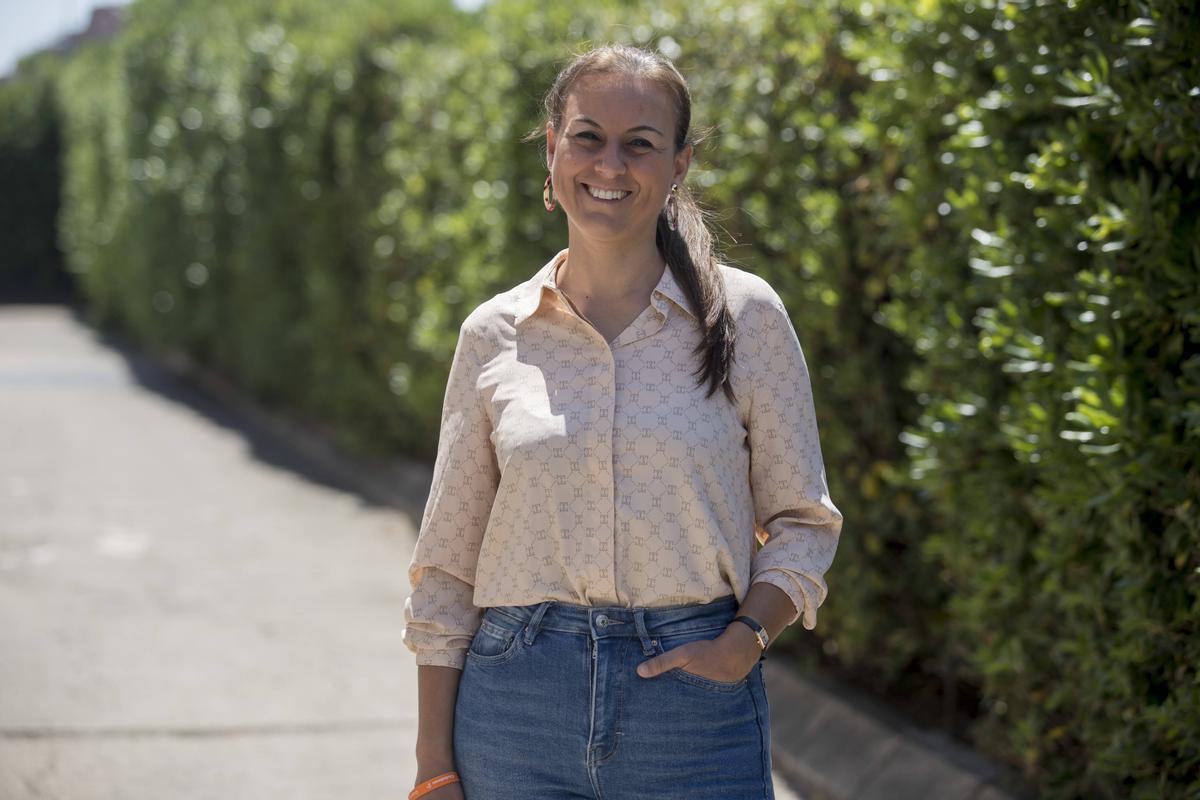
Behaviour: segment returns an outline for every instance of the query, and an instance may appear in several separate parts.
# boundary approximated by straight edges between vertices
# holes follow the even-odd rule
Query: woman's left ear
[[[682,185],[690,166],[693,150],[693,145],[689,142],[676,156],[676,174],[674,180],[675,184]]]

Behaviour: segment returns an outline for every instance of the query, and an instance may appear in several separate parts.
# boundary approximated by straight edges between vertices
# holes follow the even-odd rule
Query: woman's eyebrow
[[[661,136],[665,136],[662,132],[652,126],[643,124],[629,128],[627,133],[643,130],[647,130],[652,131]],[[574,121],[586,123],[598,128],[602,128],[602,126],[591,118],[584,116],[577,116]]]

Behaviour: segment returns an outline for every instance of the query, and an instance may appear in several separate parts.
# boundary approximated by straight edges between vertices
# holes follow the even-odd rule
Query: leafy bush
[[[909,485],[927,493],[940,517],[922,547],[949,589],[947,650],[983,688],[986,713],[975,734],[983,746],[1022,766],[1052,797],[1162,797],[1200,791],[1200,521],[1197,515],[1200,412],[1200,189],[1200,73],[1194,55],[1200,46],[1200,18],[1169,2],[998,3],[941,3],[902,43],[903,63],[876,67],[899,78],[886,82],[910,160],[891,206],[908,251],[906,269],[893,275],[897,295],[884,312],[886,321],[923,359],[907,380],[924,410],[904,435],[910,451]]]
[[[56,220],[59,203],[60,169],[60,142],[59,123],[55,102],[55,79],[59,66],[58,57],[51,53],[22,58],[17,74],[0,83],[0,185],[7,188],[0,198],[0,299],[39,300],[70,297],[73,288],[57,243]]]

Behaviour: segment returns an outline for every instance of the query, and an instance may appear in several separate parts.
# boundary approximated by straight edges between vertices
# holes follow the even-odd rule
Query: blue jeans
[[[676,668],[648,679],[634,672],[639,663],[688,642],[715,639],[733,619],[739,606],[732,594],[707,603],[659,607],[584,606],[552,601],[529,605],[488,607],[468,652],[458,688],[453,733],[454,756],[467,800],[772,800],[769,709],[762,673],[763,654],[746,677],[729,683]]]

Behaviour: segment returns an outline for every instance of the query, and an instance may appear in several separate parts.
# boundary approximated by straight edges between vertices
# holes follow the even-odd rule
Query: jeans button
[[[603,626],[607,624],[608,619],[606,615],[601,614],[597,616],[596,620],[598,625]]]

